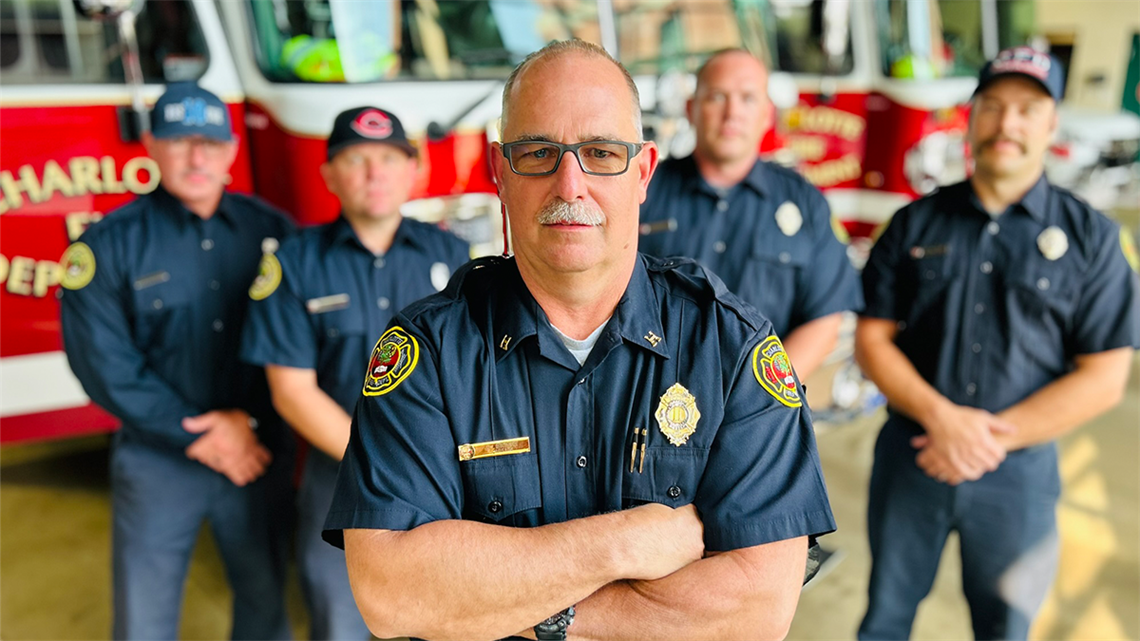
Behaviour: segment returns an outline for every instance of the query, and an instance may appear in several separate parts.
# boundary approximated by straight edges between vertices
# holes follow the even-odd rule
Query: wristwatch
[[[562,611],[537,624],[533,627],[537,641],[565,641],[567,637],[567,630],[574,620],[575,612],[574,606],[571,606]]]

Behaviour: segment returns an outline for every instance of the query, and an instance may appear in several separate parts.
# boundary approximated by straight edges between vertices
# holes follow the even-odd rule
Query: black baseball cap
[[[214,94],[200,87],[194,82],[172,83],[157,101],[151,113],[151,134],[158,139],[199,136],[221,141],[230,141],[234,139],[228,106]]]
[[[335,119],[332,131],[327,142],[327,159],[331,160],[340,151],[352,145],[369,142],[389,144],[402,149],[411,156],[416,156],[418,152],[415,146],[411,144],[399,119],[393,113],[374,107],[367,106],[350,109],[340,113]]]
[[[1064,89],[1064,73],[1058,60],[1050,54],[1036,50],[1028,46],[1020,46],[1003,50],[994,59],[987,62],[979,74],[979,83],[973,95],[976,95],[998,78],[1014,75],[1025,77],[1038,82],[1055,101],[1061,101]]]

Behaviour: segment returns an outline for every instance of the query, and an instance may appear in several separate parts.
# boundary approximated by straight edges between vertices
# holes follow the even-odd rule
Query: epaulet
[[[509,268],[517,276],[512,259],[496,256],[476,258],[466,263],[453,273],[446,287],[441,291],[412,303],[400,313],[412,320],[424,312],[456,303],[465,297],[472,297],[477,300],[485,299],[493,288],[502,286],[505,268]]]
[[[753,307],[728,289],[720,278],[701,264],[691,258],[681,257],[669,257],[661,258],[642,255],[649,274],[661,274],[669,285],[688,297],[700,302],[714,302],[729,309],[755,330],[759,330],[768,320]]]

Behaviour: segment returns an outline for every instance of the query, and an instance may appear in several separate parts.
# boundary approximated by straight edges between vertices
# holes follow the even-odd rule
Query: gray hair
[[[502,93],[502,112],[500,120],[500,131],[505,131],[507,123],[509,97],[520,76],[525,69],[538,61],[548,58],[555,58],[569,54],[576,53],[591,57],[604,59],[612,63],[621,71],[632,97],[632,108],[634,116],[634,123],[638,138],[637,142],[642,142],[643,135],[639,91],[632,77],[626,68],[616,60],[603,48],[593,43],[578,38],[559,41],[553,41],[544,47],[530,54],[512,71],[507,80]]]

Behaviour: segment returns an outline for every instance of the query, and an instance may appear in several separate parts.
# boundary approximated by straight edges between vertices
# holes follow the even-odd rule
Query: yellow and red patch
[[[95,275],[96,267],[95,257],[89,246],[81,242],[76,242],[69,246],[59,261],[62,271],[60,283],[64,288],[72,290],[80,290],[89,284]]]
[[[752,359],[753,370],[757,380],[763,388],[784,405],[794,408],[802,407],[802,400],[798,390],[790,360],[780,340],[775,336],[770,336],[765,339],[755,348]]]
[[[390,329],[384,333],[375,346],[369,361],[363,391],[364,396],[379,396],[387,393],[396,387],[411,374],[418,362],[419,345],[416,339],[398,326]]]

